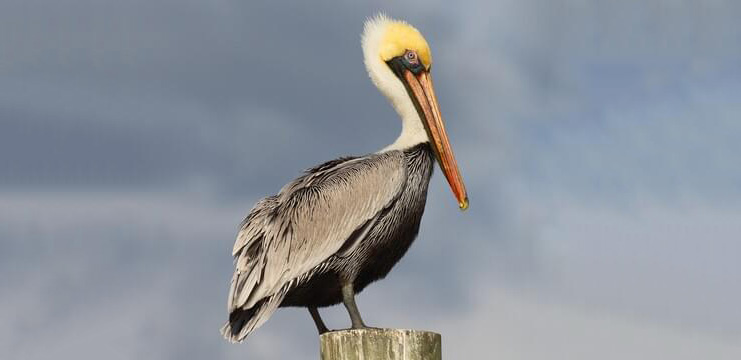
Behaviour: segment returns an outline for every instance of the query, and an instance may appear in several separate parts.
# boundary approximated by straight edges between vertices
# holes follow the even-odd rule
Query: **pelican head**
[[[375,85],[390,101],[402,120],[402,132],[397,141],[384,150],[404,149],[423,142],[430,142],[438,162],[462,210],[468,208],[468,200],[464,184],[449,142],[434,90],[431,76],[432,56],[427,42],[418,30],[405,22],[391,19],[384,15],[378,15],[366,21],[362,38],[362,43],[365,65],[370,77]]]

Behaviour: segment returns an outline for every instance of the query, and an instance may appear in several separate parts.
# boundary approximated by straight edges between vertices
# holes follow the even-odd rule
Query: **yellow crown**
[[[418,30],[409,24],[398,21],[392,20],[386,25],[383,38],[380,44],[380,55],[383,61],[387,61],[395,57],[403,55],[406,50],[412,50],[416,52],[425,68],[429,69],[432,63],[431,53],[427,42]]]

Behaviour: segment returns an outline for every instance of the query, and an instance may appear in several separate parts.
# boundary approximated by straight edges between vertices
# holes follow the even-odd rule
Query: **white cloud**
[[[556,359],[683,359],[692,360],[701,358],[724,359],[737,359],[741,354],[741,346],[736,342],[718,339],[696,331],[665,326],[640,318],[592,310],[579,306],[558,304],[536,299],[503,289],[491,288],[479,290],[476,302],[466,314],[445,318],[437,325],[443,329],[443,347],[445,356],[451,358]]]

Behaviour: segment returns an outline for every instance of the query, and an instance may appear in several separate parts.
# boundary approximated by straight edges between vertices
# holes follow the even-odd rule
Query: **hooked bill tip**
[[[460,210],[464,211],[468,209],[469,205],[469,202],[468,197],[465,197],[462,202],[459,202],[459,204]]]

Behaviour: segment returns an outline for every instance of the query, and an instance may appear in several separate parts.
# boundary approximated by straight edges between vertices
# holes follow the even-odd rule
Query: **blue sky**
[[[461,213],[439,172],[434,176],[419,239],[389,277],[364,291],[357,300],[369,325],[426,329],[442,332],[446,359],[487,358],[493,345],[499,359],[678,358],[738,359],[741,355],[741,242],[741,169],[736,158],[741,151],[741,52],[738,1],[613,1],[373,2],[342,4],[320,1],[295,7],[267,2],[213,1],[7,1],[0,5],[0,317],[0,348],[8,359],[94,359],[104,355],[116,359],[316,359],[318,348],[313,326],[306,310],[281,310],[242,345],[228,345],[217,332],[226,315],[226,294],[232,267],[230,253],[237,225],[258,198],[274,193],[303,169],[337,156],[373,152],[392,142],[400,129],[396,114],[370,83],[363,67],[359,39],[364,19],[380,10],[418,26],[432,47],[437,95],[471,198],[471,210]],[[343,308],[323,310],[331,328],[349,326]]]

